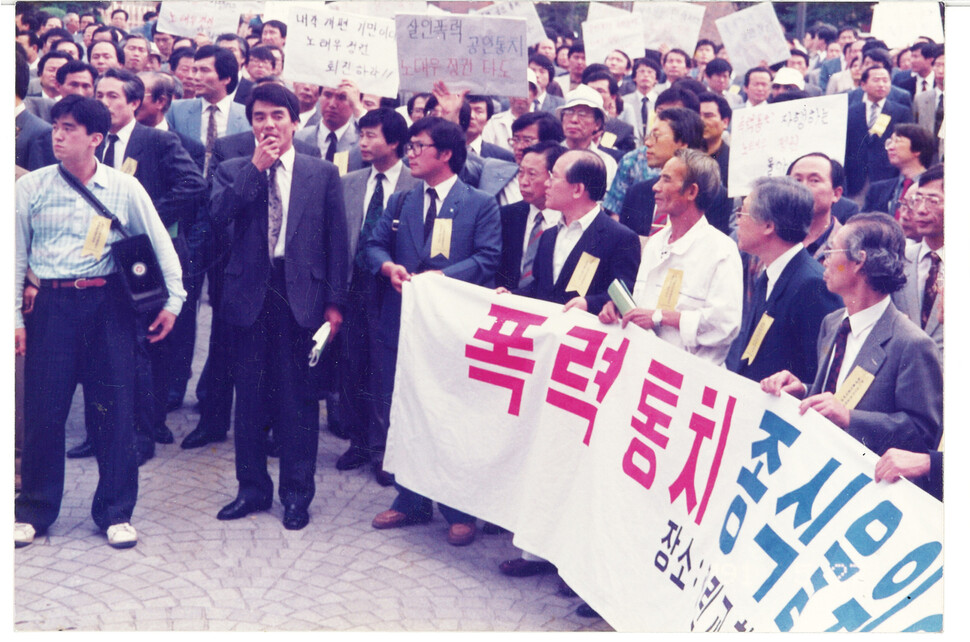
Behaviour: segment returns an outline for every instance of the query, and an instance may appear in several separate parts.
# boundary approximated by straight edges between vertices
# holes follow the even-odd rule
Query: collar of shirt
[[[212,103],[203,97],[202,102],[202,110],[203,116],[207,116],[206,112],[210,105],[215,104],[220,114],[228,115],[231,106],[233,101],[233,96],[228,93],[225,97],[216,103]]]
[[[481,150],[483,141],[481,135],[478,136],[466,146],[480,156],[481,156]]]
[[[116,133],[123,148],[126,148],[136,124],[137,120],[133,118],[130,122],[123,127]],[[122,158],[124,156],[119,156],[116,149],[116,159]]]
[[[558,226],[562,220],[562,216],[561,212],[548,208],[542,209],[543,217],[543,230]],[[528,234],[534,224],[537,215],[540,210],[534,205],[530,205],[526,229],[526,234]]]
[[[161,121],[154,127],[157,129],[165,131],[169,131],[169,126],[166,118],[162,118]]]
[[[885,312],[889,305],[890,301],[890,297],[886,294],[880,301],[873,305],[852,315],[848,315],[852,337],[857,341],[863,340],[870,333],[872,328]]]
[[[867,118],[873,104],[865,93],[862,94],[863,102],[865,106],[865,112]],[[877,102],[879,112],[881,113],[885,105],[887,98],[885,98]]]
[[[282,168],[288,173],[292,174],[294,162],[295,162],[295,150],[291,143],[291,145],[288,150],[282,154],[279,158]]]
[[[440,216],[443,203],[459,179],[457,175],[452,175],[451,177],[443,181],[437,185],[433,186],[437,194],[437,215]],[[422,187],[424,194],[424,202],[422,221],[426,216],[430,203],[430,199],[427,193],[427,189],[431,187],[427,182],[422,181]]]
[[[97,164],[96,169],[94,174],[86,186],[90,187],[91,186],[106,187],[108,184],[108,180],[105,174],[106,174],[105,165],[96,159]]]
[[[368,181],[368,185],[372,190],[376,185],[376,174],[383,173],[387,181],[385,188],[385,202],[390,193],[394,191],[403,167],[403,161],[399,160],[384,172],[380,172],[372,166]]]
[[[21,114],[22,112],[26,110],[26,108],[25,104],[22,100],[15,108],[15,118]]]
[[[780,277],[785,268],[790,262],[803,248],[803,243],[797,243],[774,260],[771,264],[766,267],[767,282],[766,299],[770,298],[771,293],[775,284]]]
[[[544,90],[541,94],[537,94],[535,100],[538,100],[540,107],[544,101],[547,94],[548,93]]]
[[[922,82],[925,80],[927,84],[927,90],[933,89],[935,86],[935,73],[931,70],[929,74],[925,78],[921,78],[918,74],[914,74],[916,81],[915,93],[921,93],[922,89]]]
[[[570,229],[574,230],[578,227],[584,234],[600,211],[599,205],[595,205],[594,207],[580,218],[567,225],[564,218],[560,213],[560,218],[558,222],[558,226],[566,229]]]
[[[326,148],[326,140],[331,132],[335,134],[338,144],[344,134],[354,121],[351,117],[345,124],[336,130],[330,130],[321,119],[318,138],[321,142],[321,146],[320,148],[325,154]]]
[[[941,247],[937,250],[931,250],[924,240],[919,243],[919,248],[917,256],[917,263],[923,263],[924,259],[929,260],[928,257],[930,253],[935,251],[941,261],[941,263],[945,261],[944,254],[944,247]]]
[[[703,231],[710,226],[705,216],[702,216],[686,233],[674,242],[670,242],[670,237],[672,233],[672,228],[669,224],[661,231],[663,241],[661,252],[661,260],[665,260],[669,254],[675,254],[682,255],[687,253],[696,239],[703,234]]]

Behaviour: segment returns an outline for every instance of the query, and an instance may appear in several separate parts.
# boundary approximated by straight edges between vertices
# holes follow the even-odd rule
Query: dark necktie
[[[870,109],[867,125],[869,129],[872,129],[876,121],[878,114],[878,103],[872,103]]]
[[[934,125],[934,133],[938,136],[942,124],[944,113],[944,107],[943,94],[941,91],[938,97],[937,109],[936,107]]]
[[[922,82],[922,85],[921,92],[925,92],[927,89],[927,82],[924,78],[921,82]]]
[[[904,196],[909,188],[913,183],[913,178],[904,178],[902,185],[897,198],[894,203],[894,217],[897,221],[900,219],[899,206],[899,202]]]
[[[643,130],[646,132],[648,124],[648,113],[649,97],[643,97],[641,103],[641,119]]]
[[[542,211],[539,211],[531,231],[525,253],[523,257],[521,275],[519,283],[520,288],[527,287],[533,280],[533,266],[537,251],[539,240],[543,230],[542,228],[544,219]]]
[[[276,178],[276,174],[277,170],[281,164],[281,160],[276,160],[271,166],[268,171],[268,193],[267,197],[268,211],[268,246],[270,259],[273,259],[275,250],[281,229],[283,216],[282,201]]]
[[[212,153],[215,141],[218,136],[215,116],[218,109],[215,105],[210,105],[207,109],[209,116],[207,126],[205,149],[205,173],[208,174],[208,168]]]
[[[337,145],[337,138],[335,132],[330,132],[327,138],[328,145],[327,150],[325,156],[325,160],[332,163],[334,160],[334,156],[336,151]]]
[[[355,260],[358,266],[362,269],[364,268],[364,254],[362,250],[364,243],[369,237],[379,218],[384,206],[384,197],[383,182],[386,178],[383,173],[378,173],[375,177],[376,183],[372,197],[368,205],[362,229],[360,233]]]
[[[940,258],[936,252],[931,252],[929,256],[931,260],[931,266],[924,287],[921,309],[921,327],[925,330],[936,298],[938,293],[938,280],[941,262]]]
[[[830,365],[823,392],[836,393],[836,387],[846,350],[847,338],[851,330],[849,319],[846,317],[842,322],[835,339],[832,357],[831,356]]]
[[[107,138],[107,142],[102,159],[103,164],[113,168],[115,167],[115,144],[120,138],[115,134],[109,134]]]
[[[437,213],[436,201],[438,196],[436,190],[433,188],[428,188],[426,192],[430,198],[430,202],[425,219],[424,226],[424,239],[427,240],[430,236],[433,229]]]
[[[540,103],[538,99],[533,100],[533,112],[537,112],[540,111]]]

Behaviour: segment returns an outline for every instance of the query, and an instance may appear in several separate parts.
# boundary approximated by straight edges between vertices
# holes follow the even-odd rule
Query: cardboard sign
[[[644,30],[644,39],[643,46],[650,49],[659,50],[665,45],[669,48],[679,48],[692,55],[700,33],[706,9],[705,5],[676,2],[635,2],[633,6],[633,14],[640,16]]]
[[[194,2],[174,1],[161,2],[157,26],[159,31],[193,39],[198,33],[204,33],[214,40],[217,35],[224,33],[236,34],[240,16],[244,14],[263,13],[264,2],[213,0],[199,0]]]
[[[503,16],[524,18],[526,22],[526,33],[527,41],[530,45],[534,45],[547,38],[545,29],[532,2],[517,1],[497,2],[476,12],[480,15]]]
[[[894,48],[912,45],[918,36],[926,36],[938,43],[944,42],[944,33],[939,4],[934,2],[894,2],[880,2],[874,7],[870,32],[876,37],[886,42],[889,47]]]
[[[762,3],[717,19],[715,23],[730,56],[730,60],[736,75],[741,76],[750,68],[760,66],[763,61],[769,65],[788,59],[791,54],[782,28],[770,3]]]
[[[643,24],[640,16],[635,14],[628,14],[622,21],[610,18],[582,23],[582,32],[587,62],[591,63],[595,62],[602,63],[610,52],[617,49],[627,54],[632,60],[643,56],[644,51],[643,40]]]

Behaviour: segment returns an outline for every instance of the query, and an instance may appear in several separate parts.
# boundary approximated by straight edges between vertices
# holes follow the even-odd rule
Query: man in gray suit
[[[785,392],[804,398],[800,407],[801,414],[812,408],[880,456],[892,447],[921,453],[937,449],[942,435],[942,368],[939,350],[931,339],[894,306],[889,295],[905,285],[905,238],[899,224],[884,213],[864,213],[855,216],[837,232],[826,259],[823,277],[829,290],[841,296],[847,307],[830,314],[823,320],[818,341],[818,371],[810,388],[786,369],[761,381],[762,390],[776,395]]]
[[[36,138],[51,130],[51,126],[40,118],[29,112],[23,102],[26,95],[26,89],[29,78],[29,71],[28,64],[25,58],[18,54],[16,58],[15,97],[15,164],[20,167],[26,169],[28,165],[28,152],[32,141]]]
[[[941,44],[937,49],[938,53],[937,57],[933,60],[934,88],[917,94],[913,102],[913,108],[914,120],[921,126],[931,131],[938,137],[939,145],[938,153],[933,159],[943,159],[943,140],[939,138],[944,112],[944,103],[943,99],[945,64],[944,49]]]
[[[342,178],[345,211],[349,240],[349,263],[351,271],[343,333],[337,336],[339,381],[337,385],[342,419],[350,436],[351,446],[336,462],[337,470],[351,470],[367,464],[372,464],[378,482],[385,486],[391,483],[391,476],[381,469],[387,433],[387,425],[377,404],[381,389],[381,362],[377,335],[380,307],[377,303],[379,291],[378,277],[364,269],[362,257],[356,256],[382,213],[392,193],[407,191],[419,184],[402,161],[404,144],[408,141],[406,119],[392,109],[380,108],[366,113],[359,121],[360,132],[359,145],[362,158],[371,163],[371,167],[350,172]]]
[[[320,149],[324,159],[335,164],[344,173],[361,169],[363,165],[358,147],[359,136],[355,115],[361,112],[359,88],[351,81],[346,79],[337,87],[324,87],[320,95],[319,110],[321,117],[316,126],[304,128],[297,133],[295,139],[315,146]]]

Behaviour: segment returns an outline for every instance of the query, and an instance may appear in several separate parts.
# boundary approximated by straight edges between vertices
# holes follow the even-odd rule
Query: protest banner
[[[395,24],[393,20],[333,11],[320,4],[294,4],[290,6],[288,29],[286,70],[287,78],[296,81],[332,87],[337,87],[344,77],[355,81],[362,92],[389,97],[398,96],[398,75]]]
[[[790,49],[785,38],[784,32],[770,3],[761,3],[717,19],[715,23],[727,50],[736,75],[742,75],[750,68],[760,66],[763,62],[769,65],[788,59],[790,55]]]
[[[608,5],[601,2],[590,2],[588,6],[587,21],[596,21],[610,19],[616,22],[621,22],[629,18],[631,12]]]
[[[582,22],[582,32],[587,63],[603,63],[610,52],[617,49],[624,52],[632,59],[642,57],[644,53],[643,38],[643,24],[639,15],[631,14],[623,22],[617,22],[611,19]]]
[[[595,316],[555,304],[505,294],[428,273],[404,284],[399,348],[385,466],[407,488],[513,531],[515,545],[555,563],[562,578],[618,631],[704,631],[939,630],[942,623],[942,504],[907,482],[873,483],[874,454],[813,411],[799,416],[797,399],[764,394],[758,385],[678,349],[637,326],[602,325]]]
[[[490,6],[480,9],[475,13],[482,15],[520,17],[526,19],[526,37],[529,45],[534,45],[547,38],[545,30],[536,10],[533,2],[523,1],[511,1],[507,2],[497,2]]]
[[[675,2],[638,2],[633,5],[633,13],[640,16],[644,30],[644,47],[660,51],[665,44],[667,48],[680,48],[692,56],[702,25],[706,9],[704,5]]]
[[[430,91],[434,81],[443,80],[451,91],[467,89],[474,93],[522,97],[527,96],[527,59],[526,20],[522,18],[473,15],[455,15],[439,16],[398,14],[395,18],[400,82],[401,90]]]
[[[158,30],[175,35],[193,38],[199,33],[204,33],[214,40],[216,36],[222,33],[236,33],[238,26],[240,15],[261,13],[264,8],[264,2],[247,1],[200,0],[195,2],[169,1],[161,3],[157,25]]]
[[[729,165],[728,192],[730,197],[747,195],[751,181],[760,176],[784,176],[790,163],[800,156],[810,152],[821,152],[844,164],[848,101],[845,93],[765,105],[753,108],[735,110],[732,119],[731,160]]]
[[[894,48],[912,45],[919,36],[929,37],[936,42],[943,42],[944,34],[939,4],[930,2],[897,2],[880,2],[874,7],[870,32],[876,37],[885,41],[889,47]]]
[[[351,12],[360,15],[373,16],[390,19],[398,13],[419,14],[427,13],[430,5],[424,0],[342,0],[327,4],[328,9]]]

